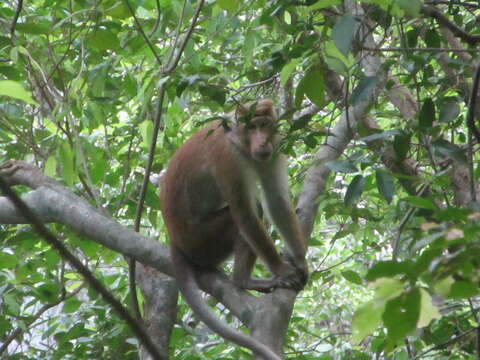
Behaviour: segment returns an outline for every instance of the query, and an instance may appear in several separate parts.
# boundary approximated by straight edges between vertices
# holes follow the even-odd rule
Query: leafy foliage
[[[153,171],[160,174],[174,150],[203,123],[233,109],[237,102],[266,96],[277,99],[283,113],[280,132],[287,137],[282,149],[291,158],[292,191],[298,196],[307,168],[321,164],[332,174],[319,200],[315,226],[310,240],[309,261],[312,271],[309,287],[299,296],[287,335],[289,356],[296,359],[369,359],[381,356],[398,359],[470,359],[478,356],[475,344],[479,323],[479,205],[472,196],[472,188],[478,192],[479,171],[478,144],[470,144],[465,118],[472,68],[479,56],[473,43],[455,35],[417,0],[364,0],[352,6],[350,1],[329,0],[207,1],[175,72],[164,72],[193,15],[197,2],[169,0],[128,0],[136,15],[135,20],[125,1],[99,1],[36,0],[25,2],[15,23],[17,1],[7,0],[0,7],[0,160],[19,158],[39,165],[49,174],[125,225],[132,226],[153,126],[160,86],[166,85],[166,97]],[[18,335],[5,351],[13,359],[67,359],[138,358],[137,340],[106,304],[27,225],[0,225],[0,345],[18,330]],[[51,224],[51,228],[125,303],[128,293],[126,262],[121,256],[71,232],[67,227]],[[203,341],[181,326],[173,330],[171,345],[176,359],[244,358],[244,351],[223,343],[206,346],[201,356],[192,349]],[[473,2],[451,2],[433,7],[472,36],[478,36],[479,5]],[[148,187],[142,231],[166,242],[155,187]],[[354,139],[342,148],[341,133],[336,126],[346,117],[344,129]],[[337,150],[341,156],[322,163],[322,154]],[[315,112],[292,117],[295,111],[307,111],[314,104]],[[330,139],[338,140],[337,148],[323,145]],[[367,111],[359,116],[354,112],[365,104]],[[464,52],[443,51],[464,46]],[[137,20],[149,41],[139,32]],[[180,306],[180,313],[186,316],[186,306]],[[380,66],[374,74],[372,62]],[[282,92],[289,101],[279,100]]]

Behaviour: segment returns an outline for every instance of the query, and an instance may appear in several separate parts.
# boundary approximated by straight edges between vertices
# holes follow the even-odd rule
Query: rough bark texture
[[[171,330],[175,324],[177,313],[178,289],[175,279],[163,274],[148,266],[138,264],[136,280],[144,296],[145,301],[144,306],[144,313],[145,325],[148,329],[149,333],[161,349],[169,349]],[[150,355],[143,346],[140,346],[140,351],[139,358],[146,360],[152,359]]]

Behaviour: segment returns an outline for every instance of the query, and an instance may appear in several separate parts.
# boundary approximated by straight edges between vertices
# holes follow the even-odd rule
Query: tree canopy
[[[199,323],[180,298],[171,273],[156,184],[174,151],[198,129],[233,110],[237,104],[261,98],[273,98],[280,115],[281,150],[288,156],[291,190],[309,247],[307,255],[311,273],[307,288],[297,295],[279,291],[259,298],[234,287],[221,273],[201,279],[202,288],[211,295],[209,302],[232,327],[244,327],[287,359],[467,359],[480,357],[479,289],[480,243],[480,188],[478,104],[475,86],[480,38],[480,5],[477,1],[403,0],[261,0],[253,1],[102,0],[4,0],[0,6],[0,163],[19,158],[25,167],[15,175],[0,167],[0,175],[12,184],[38,218],[127,307],[131,309],[127,257],[137,260],[138,295],[144,324],[153,342],[173,359],[251,359],[249,352],[222,340]],[[36,232],[7,197],[0,197],[0,357],[11,359],[149,359],[149,355],[132,330],[62,255]],[[256,265],[255,276],[270,276],[261,264]],[[271,227],[272,237],[280,237]]]

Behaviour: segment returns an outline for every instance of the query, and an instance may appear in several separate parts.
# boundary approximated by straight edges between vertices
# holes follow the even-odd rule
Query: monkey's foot
[[[241,283],[237,284],[240,287],[247,290],[253,290],[264,293],[269,293],[273,291],[278,288],[292,289],[298,292],[303,289],[308,279],[307,273],[302,269],[298,268],[292,264],[292,271],[282,276],[277,276],[273,278],[265,279],[250,279]]]
[[[286,270],[281,275],[277,275],[274,279],[275,283],[275,288],[285,288],[292,289],[298,292],[302,290],[306,284],[308,279],[308,269],[307,265],[305,261],[303,261],[299,264],[292,259],[287,256],[285,257],[287,261],[285,264]]]
[[[298,292],[302,290],[306,283],[306,278],[303,272],[296,268],[296,271],[285,276],[280,276],[275,278],[275,288],[281,288],[292,289]]]

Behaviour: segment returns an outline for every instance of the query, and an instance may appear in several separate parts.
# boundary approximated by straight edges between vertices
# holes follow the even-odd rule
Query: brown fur
[[[187,302],[207,325],[224,337],[242,346],[247,347],[268,359],[280,359],[271,350],[257,341],[232,329],[215,317],[200,296],[194,273],[202,268],[214,268],[235,252],[234,281],[243,288],[267,292],[279,287],[302,290],[307,278],[307,268],[304,257],[305,247],[299,224],[289,198],[284,163],[280,156],[274,154],[274,148],[280,138],[275,134],[276,116],[271,100],[258,100],[255,113],[251,119],[241,117],[248,115],[251,104],[239,106],[235,113],[235,122],[229,131],[219,123],[214,123],[196,133],[180,147],[171,160],[161,185],[161,207],[171,242],[172,264],[181,290]],[[264,191],[267,204],[267,211],[288,245],[291,261],[285,262],[277,252],[257,213],[256,187],[258,181]],[[250,276],[257,254],[275,276],[270,279],[251,279]]]

